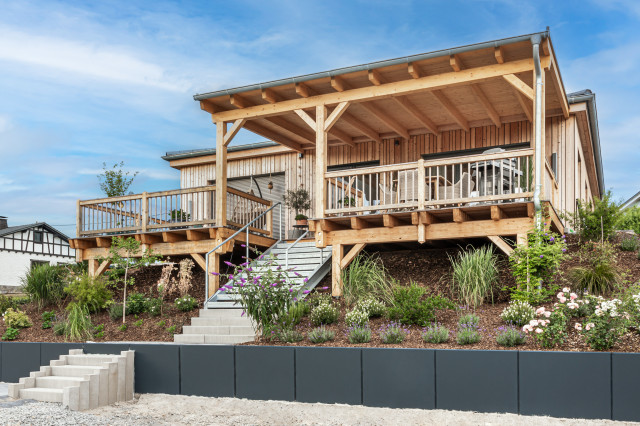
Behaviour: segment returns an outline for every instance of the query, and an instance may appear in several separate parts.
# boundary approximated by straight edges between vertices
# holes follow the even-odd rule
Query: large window
[[[34,243],[42,243],[43,241],[43,231],[34,231],[33,233]]]

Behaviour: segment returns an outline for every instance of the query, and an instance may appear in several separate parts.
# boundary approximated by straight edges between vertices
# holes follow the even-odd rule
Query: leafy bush
[[[623,251],[636,251],[640,248],[640,244],[637,237],[635,236],[627,236],[622,238],[620,245],[620,249]]]
[[[499,274],[497,266],[497,259],[491,246],[485,246],[477,249],[472,248],[466,251],[460,251],[456,258],[448,255],[453,268],[452,281],[454,293],[458,294],[459,300],[463,302],[467,305],[475,308],[480,305],[490,296],[493,303],[493,288],[499,280]]]
[[[177,327],[174,325],[171,326],[167,328],[167,332],[172,335],[176,333]],[[125,328],[126,330],[126,325]]]
[[[4,314],[5,313],[7,309],[11,308],[15,309],[17,308],[17,304],[14,299],[16,298],[9,297],[5,295],[0,294],[0,315]]]
[[[424,329],[421,336],[424,342],[437,344],[438,343],[446,343],[449,339],[449,329],[442,325],[436,323]]]
[[[370,327],[368,325],[363,327],[359,326],[351,327],[347,329],[347,333],[348,341],[353,344],[366,343],[370,342],[372,335]]]
[[[312,309],[306,301],[297,301],[290,305],[288,311],[283,316],[282,324],[288,327],[292,327],[299,324],[303,318],[309,314]]]
[[[640,235],[640,206],[635,206],[623,210],[620,218],[617,224],[616,228],[622,230],[633,230],[636,235]]]
[[[545,348],[551,348],[563,344],[567,336],[567,319],[562,309],[555,309],[551,311],[547,311],[543,306],[536,310],[537,319],[533,319],[527,325],[523,326],[522,331],[527,334],[533,334],[535,338],[539,341],[540,345]]]
[[[46,311],[42,313],[42,329],[47,329],[52,328],[54,322],[56,317],[54,311],[49,312]]]
[[[67,306],[68,314],[64,331],[64,334],[66,339],[83,341],[82,340],[92,339],[93,334],[93,325],[92,325],[88,307],[77,303],[72,303]]]
[[[502,320],[509,324],[516,326],[521,327],[528,323],[531,320],[535,318],[535,310],[528,302],[520,300],[516,300],[510,302],[508,307],[504,309],[500,316]]]
[[[327,328],[323,325],[320,326],[308,332],[308,336],[309,340],[313,343],[325,343],[323,342],[331,341],[335,339],[335,332]]]
[[[55,335],[61,336],[63,335],[65,331],[66,325],[64,321],[60,321],[53,324],[53,331]]]
[[[521,331],[512,326],[502,327],[498,328],[498,333],[496,336],[496,342],[501,346],[512,347],[526,343],[526,335]]]
[[[332,298],[330,293],[324,293],[314,292],[309,295],[306,300],[309,305],[311,309],[316,307],[322,304],[332,304]]]
[[[391,290],[393,281],[384,267],[380,258],[378,256],[359,254],[351,263],[348,268],[344,269],[341,274],[341,278],[343,285],[343,293],[345,302],[348,306],[352,306],[362,300],[373,298],[377,300],[381,300],[387,303],[391,302]]]
[[[108,283],[103,277],[91,277],[87,274],[83,274],[70,279],[64,291],[70,295],[74,302],[87,306],[90,312],[95,312],[106,307],[113,297],[112,293],[108,288]]]
[[[575,229],[579,233],[581,238],[585,240],[598,241],[603,238],[607,240],[614,236],[616,225],[619,225],[622,214],[620,210],[620,205],[611,200],[611,191],[607,191],[601,199],[596,198],[591,202],[584,202],[578,199],[576,212],[568,215],[569,222]]]
[[[365,326],[369,320],[369,316],[367,312],[357,307],[345,314],[345,322],[347,326]]]
[[[114,321],[119,319],[123,317],[123,308],[122,304],[116,303],[114,303],[109,306],[109,317]]]
[[[456,338],[456,342],[460,345],[465,345],[478,343],[481,339],[481,336],[477,328],[472,326],[465,325],[463,326],[459,326],[458,331]]]
[[[132,293],[127,297],[126,304],[126,311],[128,315],[131,314],[136,315],[142,313],[146,311],[146,299],[143,293]]]
[[[368,298],[358,302],[356,305],[356,308],[368,314],[369,318],[380,317],[384,315],[386,309],[385,305],[381,302],[372,298]]]
[[[582,249],[579,256],[582,260],[587,262],[588,266],[580,266],[572,268],[568,273],[569,278],[572,283],[572,287],[579,291],[586,291],[592,294],[598,294],[602,295],[612,291],[615,285],[621,279],[615,263],[615,252],[610,244],[606,242],[602,244],[596,243],[587,243]]]
[[[138,321],[134,322],[133,326],[134,325],[136,327],[141,327],[143,324],[143,319],[139,319]]]
[[[18,337],[20,330],[16,328],[13,328],[9,327],[2,336],[2,340],[14,340]]]
[[[277,333],[278,339],[284,342],[291,343],[299,342],[304,338],[303,334],[296,330],[291,328],[284,328]]]
[[[339,309],[332,304],[321,304],[312,310],[310,317],[312,323],[317,326],[324,324],[331,324],[337,321],[339,317]]]
[[[407,325],[412,324],[416,324],[424,326],[434,321],[435,317],[435,309],[432,303],[422,300],[426,290],[414,283],[407,287],[397,286],[392,289],[392,300],[391,305],[388,309],[388,315],[391,320],[397,320],[403,324]]]
[[[102,324],[100,324],[94,327],[94,337],[97,339],[104,338],[104,325]]]
[[[32,323],[27,314],[20,310],[19,309],[15,310],[9,307],[3,315],[3,320],[5,324],[8,328],[17,328],[15,329],[31,327]]]
[[[409,335],[409,329],[403,326],[397,322],[392,322],[383,326],[379,331],[380,335],[381,341],[386,344],[398,344],[403,342],[405,338]]]
[[[460,317],[458,321],[458,326],[461,327],[470,327],[477,328],[479,327],[480,317],[475,314],[465,314]]]
[[[62,269],[58,267],[47,264],[41,264],[31,268],[21,280],[23,291],[41,308],[46,305],[52,303],[56,303],[62,300],[64,296],[64,283],[62,277]]]
[[[149,313],[152,316],[157,316],[161,315],[162,311],[163,304],[163,299],[160,297],[156,298],[145,298],[145,311]]]
[[[198,305],[198,301],[193,297],[189,295],[185,295],[175,300],[175,305],[177,309],[184,312],[188,312],[194,310]]]
[[[575,328],[581,332],[587,344],[594,350],[608,350],[614,347],[626,330],[625,314],[619,310],[622,306],[622,301],[616,298],[611,300],[602,300],[596,307],[594,315],[590,316],[583,324],[576,323]]]
[[[127,330],[127,325],[125,324],[121,324],[118,328],[119,331],[123,332]]]
[[[542,230],[535,229],[528,234],[528,245],[518,245],[514,250],[509,258],[511,270],[516,282],[516,287],[510,289],[512,300],[523,300],[533,304],[541,303],[554,294],[555,288],[544,288],[545,284],[549,287],[552,276],[556,273],[566,249],[565,236],[560,237],[556,234]]]

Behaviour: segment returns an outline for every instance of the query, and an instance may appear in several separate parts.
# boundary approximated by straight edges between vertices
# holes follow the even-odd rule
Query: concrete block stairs
[[[248,342],[255,340],[255,329],[251,320],[247,315],[243,315],[243,308],[236,304],[236,299],[233,295],[218,291],[205,304],[205,309],[201,309],[198,317],[192,318],[191,325],[183,327],[183,334],[174,336],[174,342],[188,344],[234,344]],[[301,241],[296,244],[285,242],[279,242],[264,253],[266,257],[272,254],[276,257],[276,264],[283,269],[292,268],[296,273],[291,274],[292,281],[299,286],[301,290],[312,290],[331,269],[331,246],[322,250],[316,247],[314,241]],[[263,260],[258,260],[253,267],[258,274],[261,268],[267,268],[267,262]],[[226,283],[233,285],[233,281]]]
[[[120,355],[84,354],[82,349],[72,349],[68,355],[63,355],[57,360],[52,360],[49,366],[42,366],[39,371],[31,372],[29,377],[21,378],[17,384],[9,384],[9,397],[16,399],[31,399],[44,402],[56,402],[72,410],[84,410],[91,409],[121,401],[132,400],[134,395],[134,351],[122,351]]]

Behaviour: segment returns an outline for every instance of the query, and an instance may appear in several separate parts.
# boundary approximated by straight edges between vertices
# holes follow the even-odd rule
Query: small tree
[[[308,218],[306,216],[300,213],[300,212],[308,210],[311,206],[311,202],[309,192],[305,188],[301,187],[295,190],[287,190],[284,196],[284,202],[286,206],[294,210],[296,214],[296,220],[304,219]]]
[[[134,285],[134,278],[129,276],[130,271],[147,265],[156,261],[159,257],[149,249],[141,252],[141,243],[133,238],[113,237],[111,246],[107,257],[99,260],[103,261],[106,260],[110,262],[112,266],[106,273],[116,286],[119,282],[123,282],[123,323],[125,323],[126,311],[127,285]]]
[[[573,226],[583,240],[597,241],[610,239],[615,233],[615,228],[621,217],[620,205],[611,199],[611,191],[607,191],[601,199],[596,198],[591,202],[585,202],[578,200],[577,205],[576,212],[572,214],[568,214],[569,221]]]
[[[112,168],[107,168],[106,163],[103,163],[103,173],[98,175],[100,189],[109,197],[124,196],[127,192],[138,172],[136,170],[130,178],[129,176],[131,172],[126,172],[123,170],[124,162],[122,161],[119,163],[114,164]]]

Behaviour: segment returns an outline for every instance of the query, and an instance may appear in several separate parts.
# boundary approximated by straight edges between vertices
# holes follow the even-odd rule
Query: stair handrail
[[[255,222],[277,206],[279,206],[280,215],[279,216],[279,230],[278,234],[279,238],[275,244],[278,244],[282,239],[282,202],[278,202],[269,208],[249,222],[225,240],[208,252],[206,253],[205,260],[206,265],[205,274],[205,308],[209,298],[209,258],[210,254],[214,252],[241,233],[246,230],[246,260],[249,261],[249,227]]]
[[[302,238],[309,234],[309,230],[306,230],[301,236],[296,239],[294,243],[287,247],[285,251],[285,270],[288,270],[288,260],[289,250],[295,246]]]

